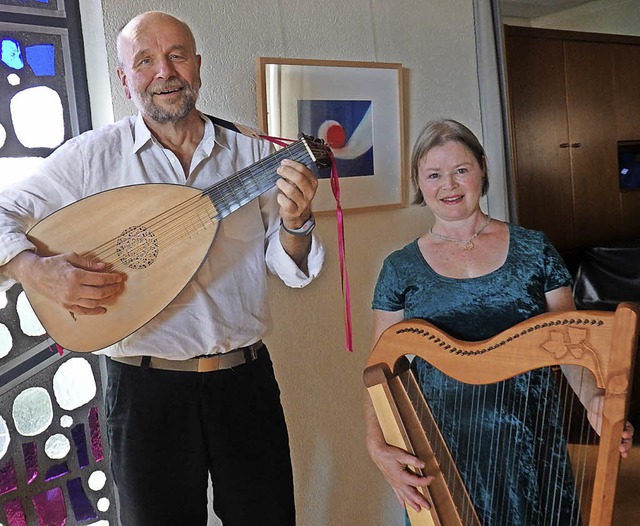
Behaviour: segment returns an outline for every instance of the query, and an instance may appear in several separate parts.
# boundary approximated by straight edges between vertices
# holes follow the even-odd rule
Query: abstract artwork
[[[347,209],[374,209],[405,206],[406,196],[404,165],[404,134],[402,92],[402,66],[398,64],[366,62],[328,61],[261,57],[257,60],[258,110],[261,129],[272,136],[294,139],[300,132],[322,139],[331,147],[340,179],[342,208]],[[330,212],[335,206],[329,182],[329,170],[317,172],[320,182],[314,203],[314,212]]]
[[[66,29],[36,27],[17,24],[0,23],[0,189],[29,175],[45,157],[66,140],[79,132],[69,53],[69,46]]]
[[[0,526],[105,526],[118,524],[113,482],[110,471],[102,388],[102,362],[98,356],[71,353],[62,349],[49,338],[33,311],[21,287],[17,284],[0,293]],[[89,127],[88,116],[77,108],[87,108],[81,42],[74,40],[74,57],[71,56],[69,35],[81,31],[77,0],[61,0],[0,0],[0,12],[6,13],[0,23],[0,189],[29,176],[42,160],[64,142]]]
[[[374,170],[372,120],[372,101],[352,100],[298,100],[298,113],[299,131],[312,136],[322,138],[332,148],[340,177],[365,176],[373,176]]]
[[[90,354],[68,353],[49,339],[33,313],[20,288],[17,284],[5,293],[0,293],[0,346],[2,350],[0,361],[0,525],[7,526],[46,525],[57,526],[80,524],[103,526],[117,523],[114,490],[109,467],[109,455],[104,418],[100,358]]]

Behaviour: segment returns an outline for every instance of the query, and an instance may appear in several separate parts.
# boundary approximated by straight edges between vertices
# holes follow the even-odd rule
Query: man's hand
[[[284,226],[291,230],[300,229],[312,215],[311,203],[318,186],[318,181],[307,167],[300,163],[289,160],[283,160],[276,171],[281,178],[276,181],[276,185],[280,192],[277,197],[277,201],[280,207],[280,215]],[[311,246],[311,236],[295,236],[280,228],[280,240],[284,249],[303,272],[307,273],[307,256]]]
[[[32,252],[26,251],[19,254],[2,268],[2,273],[19,282],[28,291],[33,290],[46,297],[54,303],[61,305],[70,312],[79,315],[97,315],[106,313],[108,305],[113,304],[124,288],[125,276],[119,273],[107,272],[107,264],[71,253],[47,257],[42,257]]]
[[[277,200],[280,207],[280,215],[286,227],[293,230],[300,228],[311,216],[311,203],[318,186],[318,181],[307,167],[297,162],[289,160],[283,160],[277,171],[281,178],[276,181],[276,185],[280,191]]]

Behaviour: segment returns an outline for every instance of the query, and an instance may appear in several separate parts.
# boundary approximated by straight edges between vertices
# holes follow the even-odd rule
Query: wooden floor
[[[614,515],[613,526],[623,526],[640,525],[640,445],[635,445],[627,459],[623,459],[621,463]]]

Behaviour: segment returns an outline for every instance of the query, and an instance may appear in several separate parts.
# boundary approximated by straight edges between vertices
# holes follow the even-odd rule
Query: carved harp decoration
[[[570,477],[579,501],[579,517],[576,523],[585,526],[607,526],[611,524],[620,457],[619,446],[627,412],[634,356],[637,347],[640,306],[630,303],[621,303],[615,312],[581,311],[542,314],[519,324],[487,340],[476,342],[468,342],[455,339],[424,320],[406,320],[387,329],[375,345],[364,373],[364,380],[387,442],[415,454],[426,463],[425,473],[436,476],[434,482],[423,491],[433,508],[416,513],[411,507],[407,510],[412,526],[482,525],[460,474],[411,369],[407,355],[419,356],[449,377],[464,383],[478,385],[493,384],[536,369],[545,368],[555,372],[554,378],[562,379],[561,366],[569,365],[580,366],[589,371],[603,392],[602,425],[599,438],[587,423],[580,426],[589,430],[590,438],[573,440],[568,432],[568,447],[573,473],[556,475]],[[560,396],[563,402],[569,403],[570,396]],[[550,518],[545,524],[555,524]]]

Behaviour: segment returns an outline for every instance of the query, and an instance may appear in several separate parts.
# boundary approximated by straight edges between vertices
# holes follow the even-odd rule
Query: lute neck
[[[203,190],[203,194],[207,195],[215,207],[217,214],[213,219],[220,220],[239,208],[272,188],[279,177],[276,171],[282,160],[289,159],[308,165],[315,160],[311,155],[303,139],[281,149],[246,168]]]

